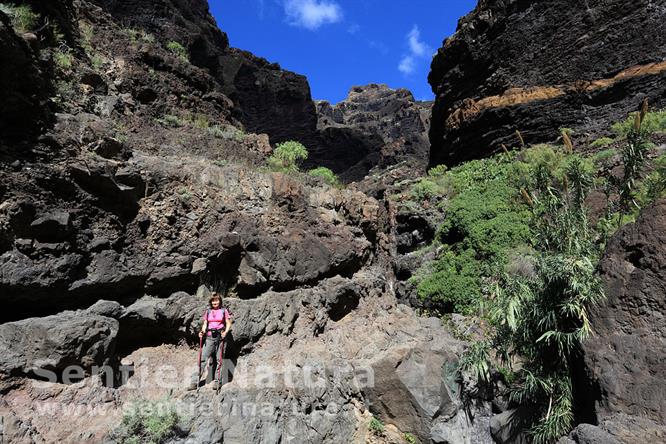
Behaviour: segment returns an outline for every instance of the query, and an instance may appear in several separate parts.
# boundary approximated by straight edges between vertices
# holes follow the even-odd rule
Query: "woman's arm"
[[[204,320],[203,323],[201,330],[199,333],[200,338],[201,337],[206,333],[208,322],[207,320]]]
[[[224,332],[222,333],[222,337],[224,338],[230,330],[232,325],[232,320],[229,318],[226,319],[226,324]]]

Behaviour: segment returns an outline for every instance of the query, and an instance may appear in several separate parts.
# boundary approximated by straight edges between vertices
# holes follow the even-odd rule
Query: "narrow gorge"
[[[313,99],[307,78],[231,45],[203,0],[2,0],[0,7],[0,327],[0,443],[509,443],[554,442],[565,444],[666,442],[666,331],[666,111],[666,0],[554,1],[480,0],[433,57],[429,78],[436,100],[418,101],[410,91],[378,83],[350,86],[347,98],[336,103]],[[506,368],[498,353],[476,368],[469,358],[506,325],[496,321],[501,289],[523,276],[535,283],[543,251],[536,214],[544,195],[530,175],[549,170],[544,190],[562,198],[556,212],[578,199],[598,249],[575,262],[588,264],[605,297],[583,311],[594,333],[573,347],[567,367],[571,390],[569,427],[539,442],[538,426],[520,420],[530,404],[509,395],[531,367],[526,353]],[[198,335],[211,292],[220,293],[234,323],[224,343],[221,387],[188,389],[200,346]],[[623,153],[631,142],[644,151],[628,192],[620,186],[632,170]],[[278,153],[293,140],[307,149],[307,159],[290,164]],[[579,197],[567,173],[579,163],[589,189]],[[551,418],[553,396],[540,405]]]

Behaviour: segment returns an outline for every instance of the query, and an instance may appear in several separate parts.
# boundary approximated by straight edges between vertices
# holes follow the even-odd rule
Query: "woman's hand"
[[[202,331],[199,332],[199,337],[202,338],[204,334],[204,332]]]
[[[227,334],[227,332],[223,332],[225,331],[221,332],[221,338],[224,339],[225,339],[225,338]]]

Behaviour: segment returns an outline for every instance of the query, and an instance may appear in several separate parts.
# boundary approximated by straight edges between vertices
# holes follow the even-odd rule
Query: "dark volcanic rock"
[[[165,42],[176,41],[188,48],[192,62],[199,66],[214,70],[218,68],[217,58],[221,52],[228,48],[228,38],[217,26],[214,19],[209,13],[208,2],[204,0],[183,1],[172,0],[93,0],[113,15],[116,19],[125,24],[139,27],[158,36]]]
[[[622,442],[609,433],[598,427],[590,424],[580,424],[570,433],[568,437],[564,437],[559,440],[557,444],[619,444]]]
[[[218,78],[221,82],[224,93],[232,99],[236,105],[234,115],[249,131],[269,134],[272,144],[288,140],[297,140],[308,146],[313,145],[317,122],[316,108],[311,98],[309,84],[304,76],[281,69],[279,65],[271,63],[248,52],[232,49],[220,56],[220,70]]]
[[[133,0],[129,2],[114,0],[97,0],[113,15],[124,22],[144,29],[157,35],[165,44],[170,41],[180,42],[188,51],[190,61],[195,65],[206,69],[220,85],[221,91],[234,102],[233,115],[251,132],[269,134],[272,143],[293,139],[309,145],[313,144],[317,121],[315,105],[311,98],[309,84],[304,76],[282,69],[276,64],[247,52],[229,47],[227,36],[218,29],[208,9],[208,2],[204,0],[185,2],[170,0]],[[143,91],[139,100],[146,100],[153,95]]]
[[[558,137],[559,128],[570,127],[580,134],[595,136],[608,130],[609,122],[623,119],[629,111],[634,111],[646,96],[655,107],[666,106],[666,34],[663,29],[666,18],[666,2],[645,0],[585,1],[485,0],[471,13],[459,21],[457,33],[445,41],[432,63],[429,81],[436,96],[430,132],[432,165],[443,163],[450,164],[489,154],[499,149],[501,144],[516,145],[515,131],[519,130],[527,143],[550,141]]]
[[[422,171],[427,163],[429,144],[426,133],[429,126],[430,103],[416,101],[411,92],[405,89],[394,90],[385,85],[372,84],[353,87],[345,100],[333,105],[325,101],[317,102],[318,126],[322,140],[313,154],[313,163],[317,162],[353,179],[362,178],[373,167],[386,167],[404,161]]]
[[[0,139],[25,137],[25,133],[36,130],[45,120],[47,116],[44,107],[46,92],[46,85],[36,60],[26,42],[13,31],[9,19],[4,13],[0,12],[0,104]]]
[[[596,414],[600,420],[619,414],[631,415],[660,424],[663,430],[666,419],[666,401],[664,380],[666,376],[666,328],[664,321],[666,314],[666,255],[664,249],[666,242],[666,200],[661,200],[642,213],[636,223],[625,226],[613,237],[601,262],[600,267],[607,297],[606,303],[595,309],[590,316],[595,335],[584,343],[585,358],[592,390],[587,396],[596,399]]]
[[[29,374],[39,369],[58,373],[70,365],[79,365],[88,370],[94,365],[100,366],[106,364],[114,351],[118,329],[118,321],[84,311],[64,312],[57,315],[40,318],[32,318],[0,325],[0,348],[3,352],[0,356],[0,375]]]

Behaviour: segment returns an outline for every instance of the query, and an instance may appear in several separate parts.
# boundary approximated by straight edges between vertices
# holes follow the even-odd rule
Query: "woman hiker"
[[[215,291],[209,299],[209,308],[203,313],[203,324],[199,334],[199,338],[204,340],[202,349],[200,349],[200,355],[198,373],[195,377],[196,381],[191,384],[189,388],[192,390],[198,388],[201,376],[206,366],[206,362],[210,360],[206,382],[208,383],[215,378],[217,367],[219,364],[221,370],[223,363],[218,361],[218,355],[221,359],[221,354],[224,346],[222,344],[232,326],[231,313],[226,309],[221,307],[221,298]],[[217,385],[220,383],[217,379],[213,388],[217,390]]]

